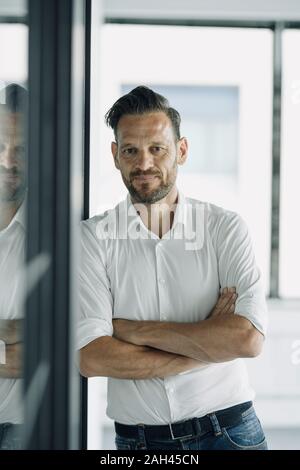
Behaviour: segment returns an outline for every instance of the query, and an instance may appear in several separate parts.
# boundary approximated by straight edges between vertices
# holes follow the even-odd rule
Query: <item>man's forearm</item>
[[[13,344],[21,341],[22,339],[23,319],[6,320],[2,319],[0,321],[0,340],[4,341],[7,344]]]
[[[194,323],[163,322],[151,321],[126,321],[126,328],[120,328],[121,336],[119,336],[117,326],[117,337],[136,345],[144,345],[161,350],[185,356],[208,363],[223,362],[232,360],[241,357],[251,357],[255,355],[254,350],[259,348],[260,334],[247,319],[236,314],[232,314],[225,317],[210,318],[206,320]],[[126,335],[122,338],[122,329]]]
[[[11,379],[21,378],[23,374],[22,375],[22,370],[18,367],[16,367],[12,365],[5,365],[1,364],[0,367],[0,378]]]
[[[184,356],[154,349],[146,346],[138,346],[107,336],[96,339],[80,350],[80,370],[83,375],[89,377],[101,376],[125,379],[149,379],[159,377],[165,377],[178,374],[187,370],[195,368],[203,367],[204,363]]]

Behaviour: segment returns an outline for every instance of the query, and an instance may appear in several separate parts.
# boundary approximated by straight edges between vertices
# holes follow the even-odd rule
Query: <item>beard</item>
[[[25,194],[26,190],[26,182],[24,173],[16,170],[8,170],[0,168],[0,202],[14,202],[22,200]]]
[[[162,184],[157,188],[151,191],[149,191],[147,187],[149,185],[146,183],[141,186],[141,189],[137,190],[131,183],[127,184],[123,178],[123,180],[133,200],[140,203],[148,204],[152,204],[164,198],[169,193],[173,186],[173,184]]]
[[[177,172],[177,166],[176,161],[171,171],[168,175],[167,181],[164,183],[161,176],[156,173],[146,172],[135,172],[131,174],[129,180],[124,177],[123,174],[121,175],[124,183],[128,190],[133,200],[139,203],[149,204],[153,204],[161,200],[166,197],[173,187],[176,180]],[[140,185],[139,189],[136,188],[133,183],[134,177],[141,175],[154,175],[160,178],[160,185],[151,190],[151,183],[145,182]]]

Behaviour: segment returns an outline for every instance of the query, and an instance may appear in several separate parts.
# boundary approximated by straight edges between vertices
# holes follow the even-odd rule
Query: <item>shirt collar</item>
[[[186,199],[183,193],[178,190],[178,198],[172,226],[171,231],[173,234],[177,230],[182,228],[182,225],[185,226],[187,225],[187,216]],[[126,199],[123,202],[123,210],[127,211],[127,213],[130,217],[130,220],[141,226],[145,226],[144,225],[133,204],[131,200],[130,194],[128,191]],[[153,235],[154,238],[158,238],[154,233]]]
[[[14,218],[16,222],[17,222],[23,227],[24,231],[26,227],[25,215],[26,217],[26,210],[27,202],[26,197],[25,197]]]
[[[184,195],[182,192],[178,190],[178,198],[177,205],[176,209],[172,226],[172,229],[176,227],[179,223],[185,226],[187,223],[187,213],[186,200]]]
[[[9,224],[6,228],[5,230],[7,230],[15,224],[16,222],[20,224],[25,231],[26,227],[26,223],[25,218],[26,213],[27,197],[25,196],[22,203],[21,204],[16,213]]]

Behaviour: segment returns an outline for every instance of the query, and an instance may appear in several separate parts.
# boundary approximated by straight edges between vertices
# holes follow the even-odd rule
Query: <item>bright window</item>
[[[299,274],[300,258],[300,229],[299,206],[300,195],[299,188],[300,167],[299,146],[300,98],[300,63],[296,59],[300,46],[300,31],[290,30],[286,30],[283,34],[283,65],[282,69],[283,73],[282,118],[282,144],[281,149],[282,153],[281,166],[281,196],[280,219],[280,268],[279,272],[280,276],[280,296],[287,298],[300,298],[300,278]]]
[[[272,69],[272,31],[262,29],[244,29],[127,25],[107,25],[103,26],[100,36],[100,50],[92,62],[92,121],[90,175],[90,216],[98,214],[113,206],[126,196],[127,192],[119,173],[115,168],[110,151],[110,143],[114,139],[112,131],[105,126],[104,114],[121,95],[139,84],[147,85],[166,96],[172,106],[178,109],[182,117],[181,133],[188,138],[190,150],[187,163],[179,169],[178,186],[188,196],[207,201],[238,212],[244,217],[250,229],[258,262],[263,274],[267,294],[269,290],[269,268],[271,213]],[[112,449],[114,435],[112,421],[105,415],[106,399],[106,378],[93,378],[89,384],[88,449]],[[97,71],[97,61],[100,61],[100,76]]]
[[[207,201],[238,212],[244,217],[251,231],[258,263],[262,271],[267,294],[269,290],[269,274],[271,193],[272,72],[272,32],[268,30],[161,26],[121,25],[104,25],[101,35],[101,68],[99,102],[101,120],[99,128],[93,130],[92,139],[98,138],[98,144],[91,148],[91,179],[90,208],[93,215],[117,204],[127,193],[119,173],[115,168],[110,151],[110,144],[114,134],[104,125],[104,114],[123,93],[137,84],[145,84],[163,93],[182,114],[182,134],[188,138],[190,145],[189,157],[186,166],[179,169],[178,186],[188,196]],[[160,46],[167,43],[168,48]]]

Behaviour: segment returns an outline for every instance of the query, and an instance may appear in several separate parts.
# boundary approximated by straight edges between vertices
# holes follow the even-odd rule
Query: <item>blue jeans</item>
[[[146,439],[142,424],[138,426],[139,438],[135,439],[122,437],[116,434],[115,441],[117,450],[207,450],[268,450],[266,439],[262,427],[253,407],[252,406],[242,413],[242,422],[235,426],[224,428],[220,427],[216,413],[209,414],[212,425],[212,431],[186,438],[162,440],[158,438],[150,441]]]
[[[16,425],[9,423],[0,423],[0,450],[18,450],[22,449],[21,429],[22,425],[16,424]]]

